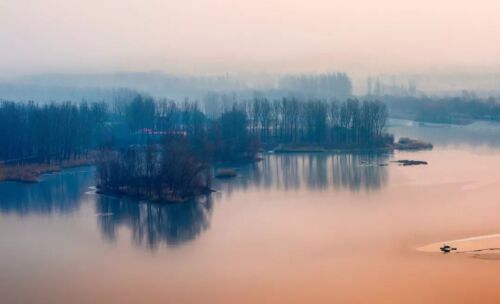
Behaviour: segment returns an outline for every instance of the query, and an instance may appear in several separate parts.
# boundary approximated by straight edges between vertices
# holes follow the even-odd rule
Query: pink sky
[[[500,72],[500,0],[380,0],[376,1],[360,0],[181,0],[0,0],[0,70],[16,74],[47,72],[96,72],[160,70],[189,73],[256,72],[283,72],[341,70],[360,74],[379,73],[424,72],[439,70],[466,70]]]

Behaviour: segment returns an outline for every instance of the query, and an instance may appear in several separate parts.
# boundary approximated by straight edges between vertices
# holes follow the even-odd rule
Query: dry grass
[[[95,158],[92,156],[88,157],[85,157],[73,159],[67,161],[63,161],[60,166],[64,169],[65,168],[71,168],[75,167],[91,165],[95,164]]]
[[[93,157],[84,157],[82,158],[77,158],[65,161],[58,164],[27,164],[7,165],[3,165],[0,169],[0,181],[12,181],[30,183],[34,183],[38,182],[40,175],[44,174],[57,172],[64,169],[81,166],[90,165],[96,162]]]
[[[4,166],[3,171],[3,180],[10,181],[24,182],[29,183],[33,183],[38,181],[38,177],[42,174],[56,172],[60,170],[60,166],[56,165],[46,164],[31,164],[29,165],[20,165]]]

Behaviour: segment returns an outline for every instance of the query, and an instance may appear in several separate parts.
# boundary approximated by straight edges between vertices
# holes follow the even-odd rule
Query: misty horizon
[[[298,84],[292,85],[285,80],[292,78],[319,78],[330,75],[343,74],[350,80],[348,93],[333,84],[324,88],[326,94],[309,94],[309,97],[329,98],[333,97],[342,99],[352,96],[376,95],[407,96],[431,96],[438,97],[471,95],[483,98],[496,98],[500,96],[500,73],[480,74],[458,73],[426,74],[378,74],[361,77],[340,71],[324,73],[313,72],[305,73],[250,73],[240,74],[232,73],[199,75],[193,74],[176,74],[159,71],[143,72],[127,72],[101,73],[51,73],[4,77],[0,79],[0,99],[27,101],[31,100],[45,102],[49,101],[84,100],[97,101],[113,99],[117,92],[125,90],[151,95],[159,98],[203,100],[210,93],[235,94],[240,98],[250,98],[256,94],[264,94],[270,97],[275,97],[308,93]],[[375,93],[374,86],[379,85],[379,91]]]
[[[80,2],[51,0],[35,1],[15,1],[1,0],[0,5],[0,38],[7,46],[0,50],[0,67],[5,74],[17,76],[33,74],[58,73],[69,74],[163,71],[173,74],[207,75],[220,74],[277,74],[342,71],[356,77],[384,74],[425,74],[460,73],[483,74],[500,73],[500,46],[494,34],[500,32],[500,23],[496,15],[500,8],[500,2],[488,0],[476,1],[405,1],[385,0],[375,3],[367,1],[352,2],[315,0],[306,4],[296,1],[231,1],[225,0],[184,2],[151,0],[146,2],[134,0],[120,1],[113,0]]]

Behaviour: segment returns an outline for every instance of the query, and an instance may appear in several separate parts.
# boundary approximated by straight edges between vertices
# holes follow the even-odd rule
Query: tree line
[[[138,95],[123,111],[123,120],[128,127],[130,134],[136,134],[135,139],[125,149],[103,150],[98,165],[98,175],[102,189],[111,192],[158,200],[178,200],[208,191],[210,183],[210,163],[214,161],[231,161],[254,160],[261,145],[273,146],[278,144],[297,145],[317,145],[325,147],[378,147],[393,143],[393,137],[386,133],[387,109],[381,102],[360,102],[354,99],[341,103],[320,100],[302,101],[292,98],[271,101],[265,98],[257,98],[253,100],[235,103],[223,109],[214,116],[207,116],[195,102],[176,103],[168,100],[158,100]]]
[[[246,106],[250,124],[249,128],[264,144],[318,145],[330,148],[380,147],[392,143],[393,137],[386,132],[386,127],[388,116],[387,107],[379,101],[367,101],[361,102],[356,99],[350,99],[344,102],[326,101],[320,99],[304,101],[294,98],[287,98],[271,101],[265,98],[255,99]]]
[[[383,99],[391,113],[390,116],[416,120],[424,122],[441,123],[459,123],[457,124],[468,123],[477,120],[481,120],[500,121],[500,100],[491,97],[486,99],[473,96],[469,96],[458,97],[406,97],[384,96]]]
[[[381,146],[392,143],[392,137],[386,131],[388,115],[387,107],[379,101],[360,101],[356,99],[349,99],[345,102],[327,101],[319,99],[305,100],[294,98],[286,98],[271,100],[264,98],[255,98],[249,101],[235,102],[220,109],[217,113],[211,112],[210,117],[194,102],[186,102],[179,104],[172,101],[156,101],[151,98],[145,98],[138,96],[129,106],[127,117],[128,125],[134,129],[151,128],[156,130],[183,131],[200,142],[203,137],[212,143],[212,149],[222,155],[222,160],[230,160],[230,153],[223,150],[252,150],[252,145],[259,144],[275,145],[280,144],[303,145],[301,144],[318,145],[335,148],[356,147],[370,147]]]
[[[193,153],[205,160],[230,161],[253,157],[260,145],[270,146],[279,144],[298,145],[319,145],[332,148],[381,146],[391,143],[392,137],[386,133],[387,107],[379,101],[359,101],[355,99],[339,102],[316,99],[306,101],[295,98],[286,98],[271,100],[264,98],[256,98],[252,100],[236,102],[221,109],[217,114],[208,116],[198,103],[187,101],[180,103],[169,100],[156,100],[148,96],[138,95],[133,100],[120,106],[111,107],[104,103],[54,103],[40,105],[32,102],[26,103],[0,102],[0,156],[2,160],[32,158],[38,161],[62,160],[84,154],[103,145],[116,146],[118,142],[124,143],[121,147],[139,144],[145,144],[147,140],[158,140],[166,135],[185,134]]]
[[[103,103],[86,103],[74,104],[69,102],[57,104],[55,103],[39,105],[32,102],[22,103],[3,101],[0,105],[0,160],[6,161],[13,160],[40,162],[60,161],[83,155],[98,146],[102,138],[103,127],[107,118],[107,106]]]
[[[212,162],[254,161],[261,146],[272,147],[280,144],[297,146],[312,145],[333,148],[378,147],[392,143],[392,137],[386,133],[387,110],[383,104],[377,101],[360,102],[354,99],[343,102],[329,102],[320,99],[302,100],[295,98],[284,98],[271,101],[265,98],[236,102],[225,107],[213,115],[207,115],[197,102],[186,101],[179,103],[169,100],[157,100],[148,96],[138,95],[130,101],[109,106],[104,103],[74,103],[47,104],[0,102],[0,159],[5,160],[20,160],[35,162],[57,162],[84,155],[93,150],[100,150],[97,166],[98,176],[101,186],[115,192],[158,199],[188,197],[207,190],[210,182],[209,167]]]

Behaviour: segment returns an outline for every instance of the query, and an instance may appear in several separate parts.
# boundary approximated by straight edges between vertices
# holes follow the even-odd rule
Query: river
[[[0,183],[0,303],[353,303],[497,303],[500,296],[497,279],[500,274],[500,258],[495,252],[482,254],[442,254],[433,250],[419,250],[445,241],[500,233],[500,126],[492,123],[477,123],[467,126],[429,125],[393,120],[389,129],[397,135],[433,141],[435,149],[431,151],[366,154],[266,154],[260,163],[236,167],[239,175],[235,179],[216,181],[213,186],[218,192],[190,203],[175,205],[159,205],[95,195],[94,169],[90,167],[78,168],[44,176],[39,184]],[[401,159],[426,160],[427,166],[399,166],[391,161]]]

